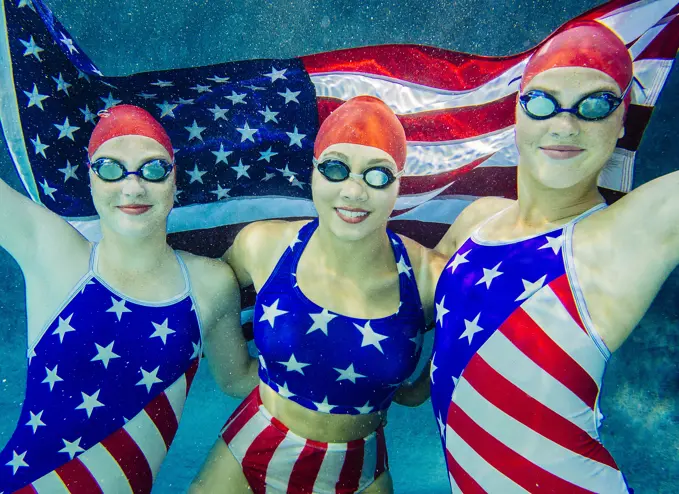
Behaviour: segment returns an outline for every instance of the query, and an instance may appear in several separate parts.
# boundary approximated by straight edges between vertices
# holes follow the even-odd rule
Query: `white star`
[[[454,386],[457,386],[459,381],[459,377],[453,376],[452,375],[452,379],[454,383]]]
[[[83,108],[79,108],[79,109],[83,115],[85,122],[89,122],[93,124],[95,124],[96,113],[91,112],[87,104],[86,106],[83,110]]]
[[[169,117],[175,118],[175,116],[173,112],[173,110],[177,108],[178,105],[173,103],[169,103],[168,101],[162,101],[164,102],[160,104],[156,104],[156,105],[160,110],[161,108],[161,113],[160,118],[162,118],[166,116],[171,116]]]
[[[272,71],[269,73],[264,75],[271,78],[272,83],[279,79],[286,79],[288,78],[284,75],[287,70],[287,69],[278,70],[274,67],[272,67]]]
[[[201,133],[205,130],[205,127],[199,127],[197,124],[196,120],[194,118],[192,126],[184,127],[189,133],[188,141],[189,140],[196,138],[202,142],[203,140]]]
[[[56,124],[52,124],[60,131],[58,139],[64,138],[62,137],[67,137],[73,141],[75,141],[73,134],[75,131],[79,130],[79,127],[70,125],[68,117],[67,117],[62,125]]]
[[[35,83],[34,82],[32,92],[24,91],[24,93],[29,99],[27,106],[29,108],[35,105],[39,107],[40,109],[44,111],[44,108],[41,102],[51,96],[40,94]]]
[[[239,159],[238,166],[233,166],[230,168],[237,172],[237,175],[236,180],[244,176],[244,177],[251,178],[248,173],[247,171],[250,167],[250,165],[243,165],[242,160],[243,159]]]
[[[451,269],[451,274],[453,274],[458,266],[461,264],[469,262],[469,260],[465,258],[469,254],[470,250],[469,250],[462,254],[456,254],[454,259],[453,260],[447,267],[447,268]]]
[[[376,348],[382,353],[384,353],[380,343],[380,341],[387,339],[389,337],[384,335],[380,334],[374,332],[370,325],[370,321],[367,321],[366,325],[362,327],[354,322],[354,326],[360,331],[363,336],[361,347],[372,345]]]
[[[289,164],[286,164],[285,169],[276,168],[276,170],[282,173],[284,177],[290,179],[294,178],[298,174],[297,173],[290,170],[289,168]]]
[[[549,248],[551,248],[556,256],[559,252],[562,247],[564,240],[564,236],[563,234],[557,237],[553,237],[547,236],[546,239],[547,243],[537,249],[539,250]]]
[[[180,195],[184,192],[181,190],[177,189],[174,193],[174,202],[177,203],[179,202],[179,195]]]
[[[118,300],[111,296],[111,301],[113,305],[105,312],[112,312],[116,314],[118,321],[120,321],[123,313],[128,313],[132,311],[125,306],[126,301],[124,299]]]
[[[217,195],[217,200],[220,200],[224,198],[229,197],[229,194],[228,194],[231,189],[229,188],[226,189],[222,188],[220,184],[218,184],[218,188],[210,192]]]
[[[260,180],[263,181],[268,181],[276,176],[275,175],[274,173],[265,172],[265,176]]]
[[[58,327],[53,331],[52,335],[59,335],[60,343],[62,343],[66,333],[75,331],[75,328],[71,327],[70,323],[73,313],[65,319],[59,317]]]
[[[308,330],[306,334],[308,334],[318,330],[322,331],[326,335],[328,335],[328,323],[332,320],[338,316],[334,314],[330,314],[328,310],[324,308],[321,313],[315,314],[309,314],[313,321],[312,327]]]
[[[140,371],[143,377],[135,386],[142,386],[140,385],[146,386],[147,392],[151,393],[150,392],[151,388],[152,388],[153,384],[164,382],[156,376],[159,370],[159,366],[150,372],[145,371],[144,369],[140,367]]]
[[[295,371],[300,373],[300,374],[304,375],[303,368],[311,364],[306,363],[298,362],[295,357],[293,352],[290,358],[287,362],[283,361],[277,361],[279,363],[286,366],[286,370],[289,372]]]
[[[35,154],[42,154],[43,157],[46,158],[45,151],[50,146],[46,144],[41,143],[39,135],[36,135],[36,139],[31,139],[32,144],[34,145]]]
[[[271,121],[278,123],[278,119],[276,117],[279,113],[280,112],[275,112],[270,110],[268,106],[266,106],[264,111],[257,111],[265,117],[264,123]]]
[[[90,64],[90,70],[94,73],[99,76],[103,76],[103,74],[92,64]]]
[[[24,461],[27,451],[25,451],[20,455],[13,451],[13,455],[12,460],[5,464],[13,467],[13,476],[17,471],[20,467],[28,467],[29,465]]]
[[[196,343],[192,342],[193,350],[193,352],[189,360],[193,360],[197,358],[201,358],[202,354],[202,346],[200,342]]]
[[[227,96],[225,97],[231,101],[233,105],[240,104],[247,104],[244,100],[247,94],[245,93],[239,94],[232,90],[232,92],[231,96]]]
[[[278,394],[286,398],[290,398],[291,397],[296,395],[290,391],[287,386],[287,382],[284,382],[283,386],[278,386]]]
[[[73,459],[77,454],[86,451],[79,445],[82,437],[70,442],[62,438],[64,444],[64,448],[58,451],[69,455],[70,459]]]
[[[207,85],[203,85],[197,84],[196,86],[189,88],[196,91],[199,93],[211,92],[211,86]]]
[[[175,333],[176,332],[168,327],[168,318],[166,318],[161,325],[154,322],[152,322],[153,327],[154,325],[155,330],[150,336],[149,338],[158,337],[163,341],[163,344],[166,344],[168,335]]]
[[[215,121],[221,118],[222,119],[227,120],[226,118],[226,114],[228,111],[228,109],[221,109],[216,103],[213,108],[207,110],[209,111],[213,114],[214,120]]]
[[[289,180],[293,187],[298,187],[301,189],[303,189],[304,183],[298,180],[297,178],[293,177]]]
[[[335,368],[333,369],[340,373],[340,374],[336,381],[346,380],[350,380],[354,385],[356,382],[356,378],[367,377],[355,372],[354,369],[353,363],[346,369]]]
[[[216,83],[224,83],[229,81],[229,77],[222,77],[216,75],[208,79],[207,77],[207,79]]]
[[[232,154],[232,151],[226,151],[225,152],[223,143],[221,144],[220,145],[220,149],[217,151],[211,151],[216,157],[215,165],[216,164],[220,162],[223,162],[228,165],[227,157]]]
[[[61,35],[62,36],[60,40],[68,49],[70,54],[74,53],[73,52],[77,53],[79,52],[76,47],[75,47],[73,42],[72,39],[68,38],[65,33],[62,32]]]
[[[30,415],[30,420],[24,425],[29,426],[31,426],[33,430],[34,435],[35,434],[38,428],[38,427],[47,425],[41,420],[42,413],[43,415],[44,410],[36,414],[35,414],[31,411],[29,411]]]
[[[288,311],[278,309],[279,299],[276,299],[274,303],[269,306],[262,304],[264,314],[260,317],[259,322],[264,321],[268,321],[272,329],[274,328],[275,318],[287,313]]]
[[[32,10],[35,12],[35,8],[32,2],[32,0],[20,0],[18,6],[18,8],[22,8],[27,6]]]
[[[57,201],[56,200],[53,195],[53,193],[57,191],[57,189],[51,187],[44,178],[43,183],[39,183],[43,190],[44,195],[48,196],[53,200]]]
[[[297,243],[301,243],[301,240],[299,239],[299,235],[297,234],[294,239],[293,239],[289,245],[290,250],[294,250],[294,247]]]
[[[271,157],[272,157],[278,154],[277,152],[272,152],[272,148],[270,146],[267,151],[261,152],[260,150],[260,157],[258,161],[262,160],[266,160],[269,164],[270,162]]]
[[[76,410],[81,409],[85,410],[87,412],[88,418],[91,417],[94,408],[101,407],[105,406],[100,402],[98,400],[100,390],[98,390],[91,395],[87,395],[86,393],[82,392],[81,393],[83,399],[83,403],[82,403],[75,408]]]
[[[77,69],[78,75],[78,79],[82,79],[84,78],[87,82],[91,82],[90,81],[89,75],[79,69]]]
[[[109,92],[109,94],[106,98],[100,97],[100,98],[105,104],[105,110],[115,106],[123,100],[118,100],[114,98],[111,92]]]
[[[402,254],[401,257],[398,263],[397,262],[397,267],[399,275],[403,273],[405,273],[410,280],[411,275],[410,270],[411,272],[412,268],[406,264],[406,262]]]
[[[64,174],[64,182],[71,178],[78,179],[78,177],[75,172],[76,172],[79,166],[79,165],[72,166],[68,160],[67,160],[66,164],[66,168],[58,169],[58,171]]]
[[[101,361],[106,369],[107,369],[110,360],[115,358],[119,358],[121,357],[112,351],[115,340],[105,347],[100,346],[99,344],[95,343],[97,354],[90,360],[93,362],[97,361]]]
[[[202,184],[203,184],[202,176],[208,172],[206,171],[202,171],[198,169],[197,164],[196,165],[195,163],[193,171],[185,170],[185,172],[191,176],[190,184],[196,182],[196,181]]]
[[[27,352],[27,356],[29,364],[30,366],[33,357],[37,356],[36,352],[34,347],[31,347]]]
[[[240,133],[241,133],[241,142],[248,140],[254,143],[255,142],[253,136],[254,134],[258,132],[259,129],[251,129],[249,126],[248,122],[246,120],[245,126],[243,128],[239,128],[235,129]]]
[[[301,141],[305,136],[306,138],[306,134],[302,134],[298,133],[297,126],[295,126],[293,132],[286,132],[286,133],[290,139],[289,147],[290,146],[297,145],[301,148],[302,146]]]
[[[29,41],[20,40],[26,49],[23,55],[28,56],[32,55],[36,57],[38,61],[42,61],[39,55],[40,52],[45,51],[36,44],[32,35]]]
[[[441,299],[440,303],[435,304],[436,306],[436,321],[442,328],[443,324],[443,319],[446,314],[450,311],[444,307],[445,299],[445,294]]]
[[[173,86],[173,83],[168,81],[159,80],[156,82],[150,84],[159,87],[169,87]]]
[[[102,80],[101,79],[100,83],[106,86],[114,89],[118,89],[118,87],[106,81]]]
[[[423,340],[423,335],[420,331],[415,336],[409,339],[410,341],[414,343],[416,347],[416,351],[419,350],[422,344]]]
[[[522,279],[524,290],[514,301],[519,301],[527,299],[543,287],[547,275],[545,275],[538,280],[534,282],[530,282],[526,280]]]
[[[483,276],[475,285],[478,285],[484,283],[486,284],[487,289],[489,289],[492,282],[495,278],[505,273],[498,271],[499,267],[501,263],[500,261],[496,266],[491,269],[482,268],[484,273]]]
[[[432,360],[430,366],[430,380],[432,384],[435,384],[434,377],[434,372],[439,368],[434,364],[435,356],[437,354],[434,353],[432,357]]]
[[[369,400],[364,406],[360,407],[353,407],[361,414],[366,414],[371,413],[374,407],[370,405]]]
[[[154,93],[150,93],[142,92],[143,93],[139,93],[136,95],[146,100],[151,99],[155,99],[157,96],[158,95]]]
[[[472,343],[473,336],[477,333],[485,329],[477,325],[480,317],[480,312],[474,319],[473,321],[464,320],[465,328],[464,332],[460,335],[458,339],[463,339],[461,338],[467,337],[468,341],[468,345]]]
[[[317,409],[317,411],[324,413],[330,413],[331,409],[335,407],[335,405],[332,405],[328,403],[328,402],[327,395],[322,402],[318,403],[317,402],[313,402]]]
[[[178,105],[187,105],[194,104],[194,99],[189,99],[179,98],[175,103]]]
[[[445,438],[446,426],[446,425],[443,421],[440,415],[438,416],[437,417],[437,422],[439,429],[440,434],[442,438]]]
[[[60,72],[58,78],[52,76],[53,81],[57,84],[57,91],[62,91],[64,92],[69,96],[68,88],[72,86],[73,85],[69,83],[64,80],[62,75]]]
[[[299,100],[298,102],[297,97],[302,92],[300,91],[296,91],[294,92],[289,90],[287,87],[285,93],[278,92],[279,95],[285,98],[285,102],[284,103],[286,104],[290,102],[295,102],[299,104]]]

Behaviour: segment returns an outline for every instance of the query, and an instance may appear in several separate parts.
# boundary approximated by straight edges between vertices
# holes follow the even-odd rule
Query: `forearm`
[[[255,357],[250,357],[240,366],[230,366],[221,365],[218,358],[214,356],[211,359],[208,353],[208,360],[211,371],[218,385],[223,392],[228,395],[237,398],[244,398],[259,384],[258,369],[258,361]]]
[[[404,406],[413,407],[419,406],[425,402],[430,396],[430,385],[429,378],[431,361],[429,361],[415,381],[403,383],[394,396],[394,402]]]

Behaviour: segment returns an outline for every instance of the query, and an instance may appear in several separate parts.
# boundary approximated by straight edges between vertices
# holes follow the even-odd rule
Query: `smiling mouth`
[[[557,160],[564,160],[572,158],[577,156],[586,151],[582,148],[574,146],[556,145],[554,146],[545,146],[539,148],[542,152],[550,158]]]
[[[358,209],[335,208],[336,213],[338,217],[347,223],[354,224],[360,223],[364,221],[371,214],[367,211]]]
[[[150,210],[152,206],[148,205],[139,205],[135,204],[133,205],[128,205],[118,206],[118,209],[122,212],[129,215],[140,215]]]

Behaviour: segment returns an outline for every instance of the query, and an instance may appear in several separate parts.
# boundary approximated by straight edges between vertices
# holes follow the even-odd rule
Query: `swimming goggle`
[[[633,79],[619,98],[609,91],[600,91],[585,96],[581,99],[571,108],[562,108],[553,95],[540,90],[530,90],[519,97],[519,102],[525,113],[531,118],[537,120],[545,120],[564,112],[571,113],[581,120],[590,121],[598,121],[606,118],[614,112],[622,103],[632,86]]]
[[[363,180],[369,186],[376,189],[383,189],[387,187],[403,174],[403,170],[395,174],[387,167],[381,166],[377,166],[366,169],[363,173],[359,174],[351,173],[348,165],[342,161],[337,159],[330,159],[320,162],[314,158],[312,162],[321,174],[330,182],[342,182],[350,177]]]
[[[91,168],[98,177],[107,182],[116,182],[124,179],[129,175],[136,175],[149,182],[160,182],[166,179],[170,174],[174,166],[172,163],[162,159],[156,159],[146,162],[136,171],[128,171],[123,164],[116,160],[111,158],[100,158],[89,164]]]

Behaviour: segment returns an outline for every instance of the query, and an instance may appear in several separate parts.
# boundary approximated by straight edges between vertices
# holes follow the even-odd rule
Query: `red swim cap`
[[[584,21],[550,39],[533,54],[527,65],[522,78],[521,87],[521,92],[534,76],[549,69],[563,67],[583,67],[595,69],[605,73],[615,80],[622,92],[626,89],[633,77],[633,66],[631,57],[623,41],[612,31],[603,25],[595,21]]]
[[[173,149],[169,136],[159,122],[148,112],[142,108],[131,105],[118,105],[100,113],[100,119],[93,131],[88,144],[88,154],[90,158],[103,143],[116,137],[131,135],[138,135],[148,137],[160,143],[167,151],[172,159],[174,159]]]
[[[370,96],[359,96],[348,100],[331,113],[322,124],[316,138],[314,148],[314,157],[318,158],[325,149],[334,144],[341,143],[361,144],[381,149],[388,153],[394,160],[399,170],[404,167],[406,156],[406,137],[403,127],[393,111],[380,99]]]

